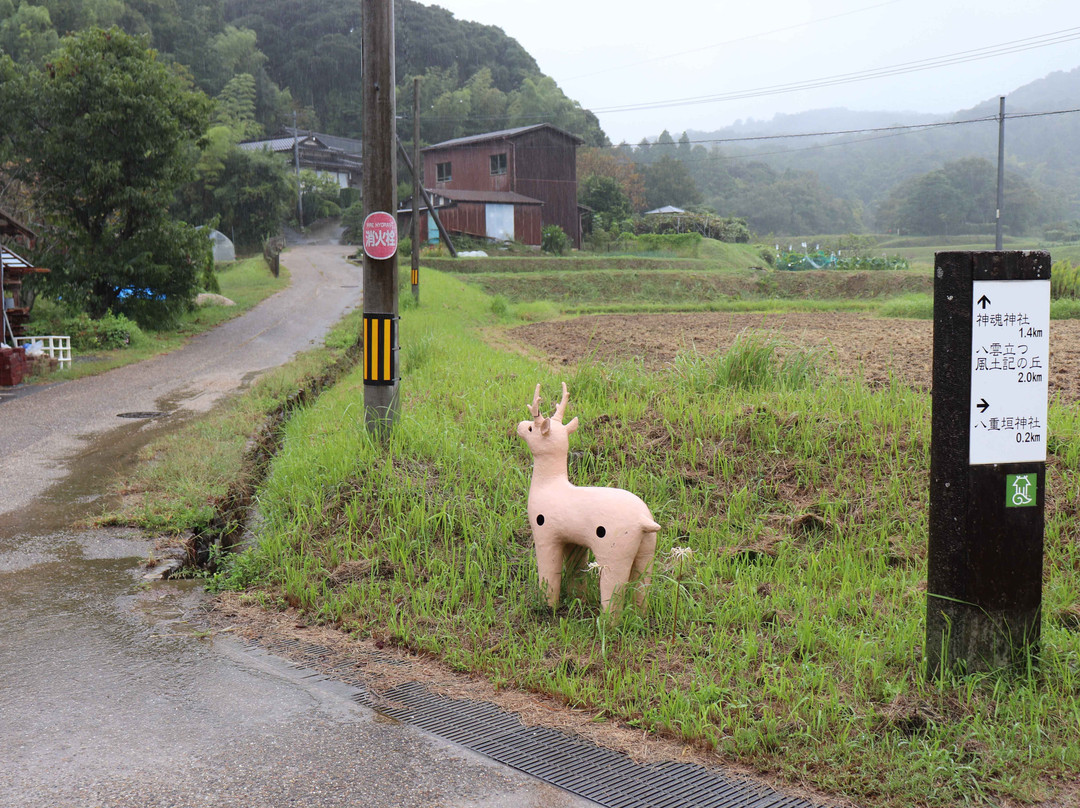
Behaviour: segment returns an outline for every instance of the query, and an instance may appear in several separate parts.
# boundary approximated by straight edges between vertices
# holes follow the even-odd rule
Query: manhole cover
[[[168,413],[160,411],[137,411],[133,412],[118,413],[116,417],[134,419],[153,419],[166,416]]]

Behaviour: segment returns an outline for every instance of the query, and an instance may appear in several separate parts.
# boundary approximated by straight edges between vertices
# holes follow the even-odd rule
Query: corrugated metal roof
[[[448,140],[426,147],[422,151],[446,148],[492,140],[509,139],[531,131],[547,128],[574,140],[579,144],[585,143],[583,139],[566,131],[547,123],[541,123],[527,126],[508,129],[491,132]]]
[[[312,136],[330,148],[341,151],[351,156],[358,157],[362,156],[362,142],[356,139],[316,132],[308,132],[290,127],[283,127],[290,137],[296,132],[301,137]]]
[[[243,142],[237,144],[240,149],[251,151],[268,150],[274,152],[279,152],[292,151],[294,147],[294,140],[291,136],[287,138],[279,138],[259,141]]]
[[[438,209],[457,202],[467,202],[501,204],[544,205],[542,201],[513,192],[462,190],[437,190],[427,189],[433,204]],[[411,196],[399,203],[399,213],[411,213]],[[419,208],[422,212],[428,208],[422,200]]]
[[[501,191],[441,189],[428,192],[434,196],[439,196],[457,202],[487,202],[499,204],[543,205],[542,201],[515,192]]]
[[[6,247],[0,246],[0,260],[2,260],[5,271],[14,270],[33,271],[38,269],[34,265],[24,259]]]

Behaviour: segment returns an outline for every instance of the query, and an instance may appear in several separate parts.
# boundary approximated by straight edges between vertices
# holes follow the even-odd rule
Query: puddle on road
[[[153,440],[177,430],[188,420],[185,415],[173,412],[172,401],[157,402],[161,410],[170,413],[166,417],[125,422],[118,418],[118,426],[106,433],[92,437],[84,449],[64,461],[66,476],[25,507],[0,515],[0,555],[13,548],[17,536],[42,536],[65,530],[116,505],[119,498],[104,493],[118,476],[132,468],[141,449]]]

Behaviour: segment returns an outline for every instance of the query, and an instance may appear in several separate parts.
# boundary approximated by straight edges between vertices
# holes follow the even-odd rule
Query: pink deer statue
[[[540,384],[536,386],[533,403],[527,408],[533,419],[519,422],[516,433],[527,443],[534,457],[534,463],[527,508],[536,551],[539,575],[549,604],[553,607],[558,603],[563,566],[568,557],[582,555],[580,548],[591,550],[600,571],[601,606],[605,610],[617,610],[621,604],[617,592],[631,580],[638,582],[634,597],[638,609],[643,605],[660,526],[653,519],[649,509],[641,499],[626,490],[603,487],[577,487],[569,482],[567,468],[569,437],[578,427],[577,417],[563,425],[568,399],[567,386],[563,383],[561,400],[550,419],[540,413]]]

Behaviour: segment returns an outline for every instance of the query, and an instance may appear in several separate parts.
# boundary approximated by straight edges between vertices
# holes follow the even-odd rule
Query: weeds
[[[368,438],[359,410],[363,379],[354,373],[289,420],[283,448],[258,496],[266,525],[261,547],[237,559],[214,580],[218,587],[243,587],[264,604],[290,604],[316,619],[433,656],[504,685],[535,691],[650,732],[679,738],[743,764],[817,786],[869,806],[992,804],[1041,798],[1051,777],[1075,779],[1080,767],[1080,621],[1076,577],[1080,556],[1074,526],[1080,487],[1080,415],[1058,405],[1051,407],[1044,632],[1041,667],[1024,677],[988,676],[937,682],[926,679],[923,659],[929,434],[929,397],[896,383],[877,389],[829,375],[824,358],[749,334],[724,357],[685,355],[666,372],[649,374],[636,365],[585,364],[556,376],[525,356],[492,350],[477,335],[508,314],[493,311],[489,297],[437,273],[426,273],[425,299],[439,301],[404,313],[401,342],[417,344],[402,391],[402,419],[385,445]],[[600,614],[593,575],[569,581],[555,612],[542,600],[525,512],[530,460],[513,429],[539,380],[550,397],[565,378],[580,427],[571,440],[570,477],[575,484],[621,486],[641,496],[661,524],[659,557],[684,547],[693,550],[693,570],[656,571],[643,617],[629,610],[614,620]]]

